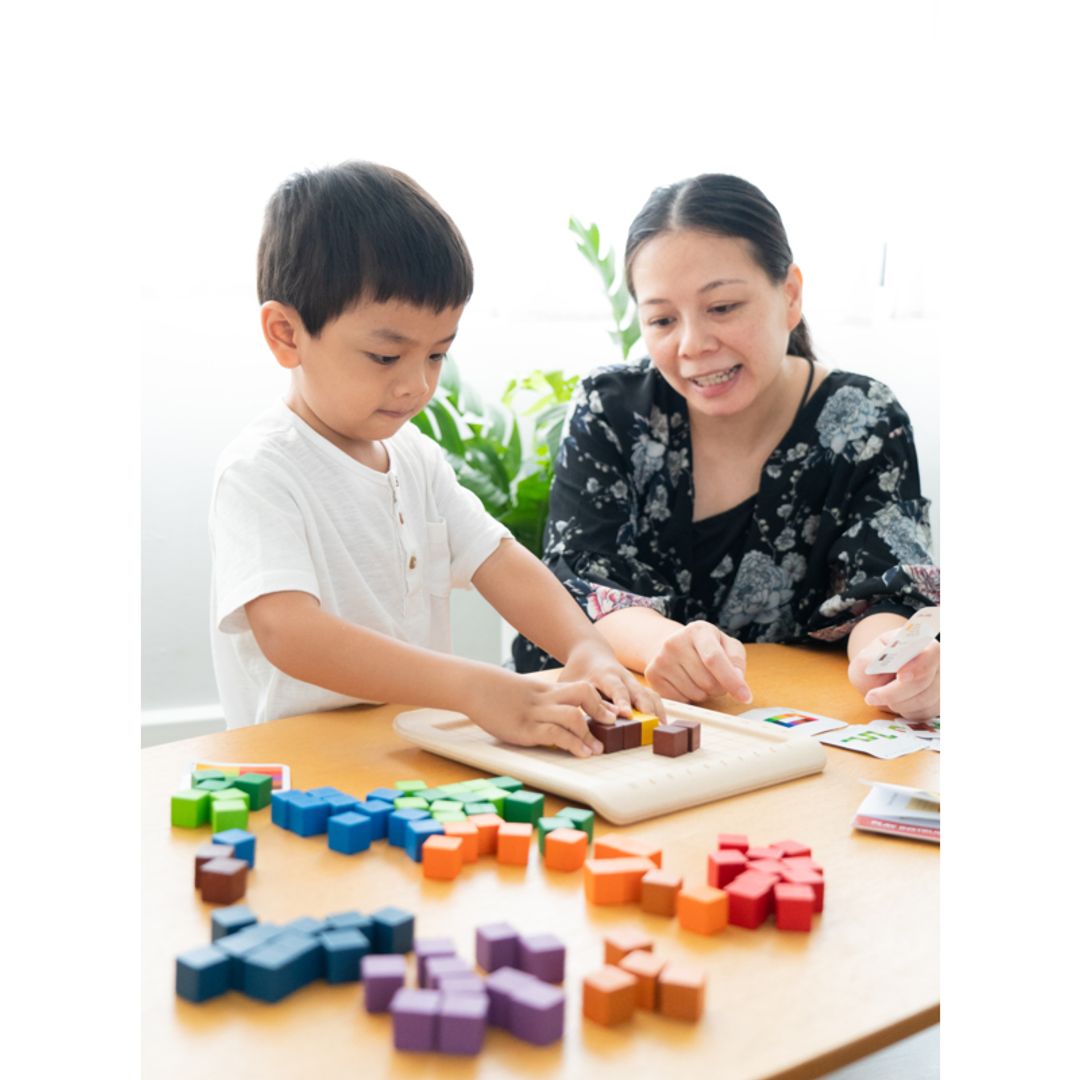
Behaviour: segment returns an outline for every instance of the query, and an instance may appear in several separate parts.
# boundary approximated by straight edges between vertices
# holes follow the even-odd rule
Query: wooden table
[[[234,992],[197,1006],[174,997],[174,956],[209,941],[210,910],[192,888],[193,851],[210,833],[169,827],[169,798],[192,760],[279,761],[291,765],[294,787],[332,785],[356,795],[403,778],[421,777],[431,785],[467,779],[475,772],[404,743],[390,728],[398,707],[384,705],[295,718],[143,750],[143,1076],[155,1078],[205,1076],[278,1078],[308,1076],[439,1077],[625,1077],[630,1074],[717,1078],[810,1077],[822,1074],[938,1022],[938,847],[926,843],[854,832],[850,819],[867,790],[861,780],[882,780],[937,789],[939,755],[928,750],[890,762],[830,747],[824,773],[616,830],[598,821],[598,830],[640,835],[664,846],[664,865],[683,872],[688,883],[704,882],[706,858],[718,831],[747,833],[752,843],[794,838],[808,843],[826,871],[826,907],[809,934],[779,932],[771,922],[754,932],[732,927],[709,939],[681,930],[675,921],[643,913],[636,906],[596,907],[586,904],[581,874],[547,872],[534,849],[528,868],[500,866],[491,857],[468,867],[454,883],[427,881],[403,851],[380,844],[353,858],[331,852],[323,838],[302,839],[270,824],[269,810],[251,816],[259,852],[245,900],[263,922],[394,904],[415,912],[419,936],[453,936],[462,955],[471,958],[476,924],[506,920],[525,932],[556,931],[568,945],[566,1038],[550,1048],[535,1048],[493,1029],[478,1059],[394,1052],[389,1017],[365,1014],[357,985],[314,984],[271,1006]],[[707,1015],[696,1025],[638,1013],[629,1024],[610,1030],[581,1018],[581,978],[602,963],[602,936],[623,924],[646,929],[666,957],[692,959],[708,968]],[[834,651],[765,645],[748,648],[754,705],[791,705],[858,723],[877,718],[845,680],[846,660]],[[549,796],[548,814],[565,804]]]

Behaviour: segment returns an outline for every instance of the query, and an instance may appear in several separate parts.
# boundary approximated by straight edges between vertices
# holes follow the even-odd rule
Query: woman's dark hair
[[[744,239],[749,243],[754,259],[774,284],[784,283],[793,260],[786,233],[778,211],[757,187],[735,176],[723,174],[705,174],[664,187],[655,189],[630,226],[625,252],[625,276],[629,293],[637,300],[631,274],[633,258],[642,246],[657,235],[678,230],[695,230]],[[788,353],[816,361],[806,321],[801,319],[790,335]]]
[[[291,176],[277,189],[267,205],[257,261],[258,301],[276,300],[296,308],[309,334],[317,337],[324,325],[363,298],[378,303],[396,299],[438,311],[466,303],[473,290],[473,266],[466,246],[455,224],[434,200],[408,176],[396,170],[368,162],[355,161]]]

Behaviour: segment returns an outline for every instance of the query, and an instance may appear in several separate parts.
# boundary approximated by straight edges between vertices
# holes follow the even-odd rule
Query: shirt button
[[[408,567],[409,570],[414,570],[416,566],[417,560],[415,555],[411,555],[409,560]]]
[[[404,525],[404,519],[403,514],[402,515],[399,511],[399,522]]]

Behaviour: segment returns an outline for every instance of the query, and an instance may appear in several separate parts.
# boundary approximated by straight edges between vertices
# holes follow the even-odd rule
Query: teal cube
[[[527,822],[535,827],[544,813],[544,797],[542,793],[522,789],[508,794],[504,801],[503,818],[509,822]]]
[[[189,828],[197,828],[208,823],[210,816],[210,805],[211,801],[209,793],[195,789],[188,789],[173,794],[171,801],[171,824],[178,827]]]
[[[414,809],[427,810],[429,807],[427,800],[421,797],[413,795],[403,795],[394,800],[394,806],[396,810],[405,809]]]
[[[217,769],[202,769],[191,772],[191,786],[196,787],[202,782],[210,780],[223,780],[227,779],[222,771]]]
[[[567,807],[556,812],[556,817],[566,818],[571,823],[570,827],[586,832],[588,836],[589,843],[593,842],[595,815],[593,811],[584,808]]]
[[[257,811],[269,807],[272,791],[273,779],[269,775],[253,773],[244,773],[233,780],[233,787],[249,795],[249,811]]]
[[[493,805],[497,814],[504,817],[504,805],[508,794],[501,789],[497,788],[487,788],[474,793],[472,797],[476,802],[484,802]]]
[[[489,785],[503,789],[509,792],[513,792],[521,790],[524,786],[521,781],[511,777],[505,776],[498,776],[486,781]]]
[[[555,817],[541,817],[537,823],[536,830],[538,838],[539,853],[543,855],[545,848],[545,842],[547,834],[556,829],[569,827],[567,821],[563,818],[557,816]]]
[[[460,787],[463,792],[469,792],[482,789],[490,785],[486,779],[476,778],[465,782],[461,782]]]
[[[442,823],[467,821],[467,816],[461,809],[450,810],[432,811],[432,817]]]
[[[193,784],[194,788],[209,792],[213,792],[223,790],[231,786],[231,780],[223,778],[213,778],[199,781]]]
[[[441,799],[429,800],[428,807],[434,817],[438,812],[445,811],[450,811],[461,812],[463,807],[462,802],[457,800]]]
[[[211,828],[215,834],[233,828],[246,829],[248,822],[248,809],[246,804],[239,799],[234,800],[217,800],[212,803],[210,810],[210,816]]]
[[[471,816],[483,814],[498,814],[498,810],[494,804],[487,802],[469,803],[464,804],[464,811],[467,816]]]

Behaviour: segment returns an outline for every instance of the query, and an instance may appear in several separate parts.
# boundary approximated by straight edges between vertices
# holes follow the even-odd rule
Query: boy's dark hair
[[[756,186],[735,176],[724,174],[704,174],[664,187],[655,189],[630,226],[624,257],[625,275],[629,292],[636,299],[631,272],[634,255],[647,241],[664,232],[683,230],[696,230],[748,240],[755,261],[775,285],[784,282],[793,259],[785,229],[777,209]],[[802,318],[790,335],[788,350],[790,354],[816,361],[807,324]]]
[[[473,264],[457,227],[432,198],[410,178],[397,170],[368,162],[353,161],[315,171],[303,171],[286,179],[267,204],[258,253],[257,287],[260,304],[273,299],[296,309],[309,333],[316,338],[325,325],[362,299],[379,303],[395,299],[438,311],[466,303],[473,290]]]

